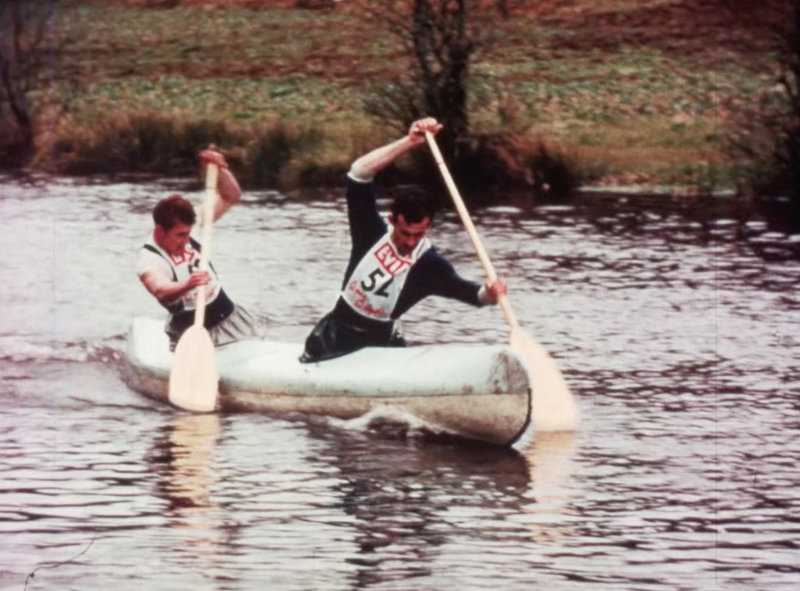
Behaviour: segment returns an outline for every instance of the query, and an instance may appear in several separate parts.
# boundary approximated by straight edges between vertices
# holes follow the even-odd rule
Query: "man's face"
[[[174,226],[168,230],[164,230],[162,226],[156,225],[154,235],[156,243],[169,254],[175,256],[179,256],[185,251],[189,238],[192,229],[192,225],[176,222]]]
[[[393,231],[391,236],[392,242],[397,246],[399,253],[403,256],[409,256],[431,226],[431,221],[430,217],[424,217],[421,221],[409,224],[401,213],[396,216],[390,216],[390,220],[393,225]]]

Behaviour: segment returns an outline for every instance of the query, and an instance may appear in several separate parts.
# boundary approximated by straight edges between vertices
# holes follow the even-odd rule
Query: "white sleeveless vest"
[[[200,252],[189,242],[181,256],[175,256],[168,253],[156,244],[151,237],[146,243],[149,248],[149,255],[153,257],[150,264],[161,267],[167,263],[175,281],[182,281],[188,278],[192,272],[198,269],[200,260]],[[198,289],[196,286],[171,303],[172,307],[181,304],[181,309],[185,311],[195,310]],[[211,304],[220,293],[221,281],[209,264],[210,281],[206,286],[206,298],[207,304]],[[158,251],[158,255],[152,251],[153,247]]]

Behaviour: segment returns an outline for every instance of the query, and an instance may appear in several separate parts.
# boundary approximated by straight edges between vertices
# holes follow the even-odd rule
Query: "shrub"
[[[337,127],[333,131],[338,136],[329,139],[324,129],[279,121],[253,125],[206,119],[191,119],[181,114],[165,114],[148,110],[127,114],[115,114],[89,122],[61,119],[54,128],[45,130],[37,139],[38,150],[32,164],[36,168],[67,174],[108,174],[134,172],[176,176],[192,175],[197,171],[197,152],[213,144],[224,153],[243,186],[254,188],[291,188],[308,184],[320,185],[336,175],[337,182],[341,182],[346,159],[351,156],[351,151],[341,149],[342,145],[363,143],[360,131],[350,130],[351,137],[338,137],[348,131]],[[338,150],[322,149],[326,144],[337,146]]]
[[[88,124],[71,120],[62,121],[56,130],[50,130],[37,141],[38,150],[32,164],[54,171],[70,174],[82,174],[138,172],[172,175],[186,174],[195,170],[197,152],[213,143],[223,145],[237,142],[237,135],[224,123],[207,120],[187,121],[183,118],[150,111],[114,115]]]
[[[779,42],[776,47],[776,58],[779,74],[773,86],[766,88],[748,105],[736,109],[732,124],[727,134],[728,148],[737,157],[744,158],[745,184],[758,195],[787,199],[787,209],[785,213],[791,229],[800,229],[800,0],[786,0],[780,12],[782,16],[776,24]]]
[[[258,127],[252,132],[256,135],[246,150],[246,158],[247,166],[242,179],[253,187],[280,188],[295,184],[287,179],[284,175],[294,160],[304,153],[312,150],[320,143],[322,138],[321,134],[317,129],[300,127],[280,122],[275,122]]]
[[[461,182],[474,197],[495,190],[521,190],[536,200],[562,200],[571,196],[578,184],[577,168],[574,159],[555,141],[543,138],[498,133],[472,136],[459,145],[459,165],[456,172]]]

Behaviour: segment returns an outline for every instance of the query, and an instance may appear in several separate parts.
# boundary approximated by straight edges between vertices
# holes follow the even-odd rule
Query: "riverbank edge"
[[[737,190],[728,188],[705,190],[692,185],[665,185],[630,184],[610,185],[583,184],[575,188],[570,196],[559,200],[543,199],[535,205],[559,204],[568,206],[573,200],[596,201],[614,201],[643,206],[656,205],[664,206],[672,204],[678,206],[696,205],[701,202],[732,203],[752,202],[752,198]],[[132,183],[163,182],[172,186],[189,187],[195,184],[200,188],[200,180],[187,176],[166,177],[160,174],[135,172],[127,173],[112,173],[96,175],[59,175],[32,169],[0,169],[0,182],[23,182],[27,184],[45,184],[53,177],[72,180],[93,178],[93,184],[112,184],[120,182]],[[343,184],[331,184],[302,188],[295,188],[286,191],[275,188],[253,188],[244,190],[245,194],[249,192],[273,192],[282,194],[290,201],[292,196],[305,189],[319,195],[342,188]],[[481,204],[485,207],[502,204],[502,199]],[[516,194],[523,195],[531,192],[520,189]]]

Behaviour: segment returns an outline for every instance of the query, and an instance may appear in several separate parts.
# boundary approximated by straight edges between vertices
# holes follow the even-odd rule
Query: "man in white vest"
[[[153,210],[154,232],[138,252],[136,267],[137,274],[145,287],[169,313],[165,327],[172,351],[183,332],[194,323],[194,311],[198,289],[205,289],[207,305],[204,324],[216,347],[246,338],[255,338],[261,335],[261,330],[250,314],[243,308],[233,303],[223,289],[219,277],[210,264],[208,272],[199,270],[201,244],[190,236],[196,220],[202,216],[202,207],[196,208],[187,200],[179,195],[172,195],[159,201]],[[217,194],[214,204],[214,220],[219,219],[241,196],[240,186],[229,169],[223,155],[215,150],[205,150],[200,153],[201,164],[216,163],[219,167]]]
[[[366,346],[404,346],[405,342],[394,330],[395,321],[416,303],[431,294],[451,298],[476,306],[496,303],[500,295],[506,293],[506,285],[502,278],[484,285],[460,277],[449,262],[434,249],[426,235],[431,226],[434,210],[426,198],[414,193],[400,195],[394,202],[386,222],[377,212],[373,179],[376,174],[388,166],[398,157],[425,143],[425,132],[438,133],[442,127],[433,117],[414,121],[406,136],[370,152],[354,161],[348,174],[346,194],[352,245],[350,258],[341,291],[333,310],[319,321],[308,337],[300,360],[304,362],[322,361],[349,353]]]

